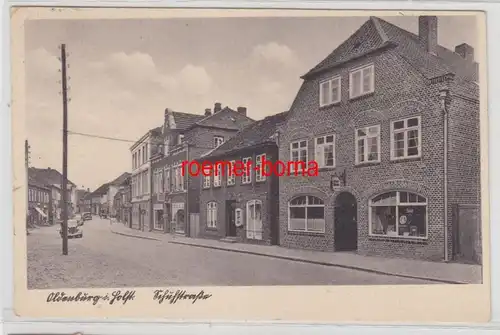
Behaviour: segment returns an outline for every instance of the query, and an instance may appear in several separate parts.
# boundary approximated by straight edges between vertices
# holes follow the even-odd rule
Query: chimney
[[[90,188],[87,188],[87,192],[90,192]]]
[[[420,44],[427,52],[431,53],[436,54],[437,44],[437,20],[438,20],[436,16],[419,16],[419,36]]]
[[[465,59],[470,61],[474,61],[474,48],[469,45],[465,43],[458,45],[455,48],[455,53],[459,54],[461,57]]]
[[[246,116],[247,114],[247,108],[245,107],[237,107],[237,112],[242,114]]]
[[[221,103],[217,102],[214,105],[214,114],[220,112],[222,108],[221,105]]]
[[[211,114],[211,109],[210,108],[206,108],[205,111],[204,115],[206,116],[210,116]]]

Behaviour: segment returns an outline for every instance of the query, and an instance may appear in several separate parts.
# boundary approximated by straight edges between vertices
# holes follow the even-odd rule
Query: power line
[[[131,143],[135,143],[138,141],[136,140],[130,140],[121,138],[111,137],[93,134],[77,132],[68,130],[68,134],[82,136],[86,137],[103,139],[108,140],[118,141]],[[210,150],[215,148],[211,147],[205,147],[197,146],[198,149],[206,149]]]
[[[134,143],[138,141],[136,140],[131,140],[119,138],[105,136],[92,134],[77,132],[68,130],[68,134],[81,136],[95,138],[110,140],[117,141],[125,142],[130,143]]]

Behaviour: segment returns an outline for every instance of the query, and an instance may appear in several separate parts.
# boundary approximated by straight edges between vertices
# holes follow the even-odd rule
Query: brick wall
[[[314,136],[336,133],[336,169],[322,171],[318,177],[282,177],[280,181],[280,243],[287,247],[334,251],[334,209],[336,195],[343,190],[353,194],[357,200],[358,240],[358,252],[362,254],[432,259],[442,259],[444,251],[443,149],[443,120],[438,96],[442,83],[431,83],[393,51],[387,50],[381,53],[359,59],[320,77],[304,82],[291,108],[288,122],[283,126],[280,138],[280,159],[289,160],[289,143],[294,140],[307,139],[309,159],[313,159],[314,149]],[[428,202],[428,238],[424,240],[397,239],[386,237],[368,237],[368,200],[377,194],[391,190],[400,190],[414,192],[426,197]],[[288,203],[293,197],[303,194],[316,195],[325,201],[326,234],[288,233]],[[422,144],[422,158],[394,162],[390,160],[390,121],[411,116],[421,116]],[[354,128],[379,124],[381,128],[381,163],[355,166]],[[369,63],[375,64],[375,93],[349,101],[349,69]],[[342,101],[337,105],[319,109],[319,81],[335,75],[342,75]],[[329,187],[330,176],[336,171],[341,172],[345,169],[347,177],[347,185],[334,194]]]
[[[237,237],[242,241],[249,243],[272,244],[272,234],[277,231],[278,220],[277,216],[278,192],[275,188],[277,184],[276,181],[278,177],[272,176],[266,177],[266,181],[260,182],[256,182],[255,177],[255,171],[251,171],[252,176],[252,180],[251,184],[241,184],[241,177],[236,177],[234,185],[227,186],[227,175],[223,176],[221,182],[221,187],[214,188],[212,178],[210,189],[202,189],[200,199],[200,211],[201,237],[210,238],[221,238],[226,236],[226,214],[227,216],[226,200],[232,200],[236,201],[235,206],[242,210],[243,227],[237,227]],[[260,200],[262,203],[262,212],[261,210],[263,229],[262,236],[262,240],[248,239],[246,233],[246,208],[247,202],[252,200]],[[217,158],[218,161],[240,161],[244,158],[249,157],[255,162],[255,156],[266,152],[266,160],[275,161],[277,157],[277,148],[268,147],[252,152],[242,152],[241,154]],[[207,204],[210,202],[217,202],[217,229],[207,227]]]
[[[479,220],[479,226],[481,221],[480,209],[481,195],[481,185],[480,129],[479,91],[477,86],[472,88],[457,84],[450,84],[450,97],[448,109],[448,136],[449,140],[448,145],[448,197],[449,201],[448,212],[448,221],[449,237],[453,234],[452,209],[453,205],[477,205],[479,209],[479,215],[473,216]],[[453,238],[448,239],[449,254],[452,255],[452,246]]]

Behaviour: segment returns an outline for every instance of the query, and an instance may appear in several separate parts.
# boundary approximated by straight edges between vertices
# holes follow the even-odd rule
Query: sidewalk
[[[128,236],[196,247],[215,249],[276,258],[322,265],[338,267],[379,274],[433,281],[439,283],[462,284],[481,284],[482,272],[482,267],[478,265],[473,265],[453,263],[445,263],[383,257],[363,256],[353,253],[340,252],[336,253],[291,249],[276,246],[265,246],[240,243],[226,243],[215,240],[191,238],[158,232],[144,232],[127,228],[121,223],[114,223],[109,227],[113,233]]]

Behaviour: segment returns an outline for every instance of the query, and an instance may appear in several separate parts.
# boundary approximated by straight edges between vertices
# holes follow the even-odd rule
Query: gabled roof
[[[44,169],[32,167],[30,167],[28,171],[29,178],[30,178],[44,185],[61,185],[63,177],[61,173],[55,169],[49,168]],[[76,185],[68,179],[67,181],[68,185],[75,187]]]
[[[275,115],[268,116],[251,124],[240,131],[227,141],[217,148],[205,153],[202,157],[212,156],[211,157],[224,155],[238,151],[246,148],[253,147],[267,143],[276,143],[275,134],[279,125],[285,121],[288,114],[288,112],[283,112]]]
[[[103,195],[107,193],[109,188],[109,183],[106,183],[102,185],[94,191],[92,193],[93,196],[98,196]]]
[[[370,53],[386,47],[391,47],[408,63],[425,77],[431,79],[450,74],[472,81],[477,80],[478,67],[476,62],[471,62],[466,60],[454,52],[440,45],[437,46],[436,55],[429,53],[420,45],[418,36],[377,17],[370,17],[360,28],[322,61],[301,78],[306,79],[323,72]]]
[[[128,177],[132,176],[131,175],[129,172],[125,172],[115,179],[108,184],[111,185],[118,186],[124,183]]]
[[[238,112],[226,106],[216,113],[212,113],[212,114],[207,116],[203,116],[200,120],[195,123],[188,128],[193,128],[197,126],[202,126],[200,127],[207,126],[211,126],[210,123],[210,119],[214,117],[215,115],[219,115],[222,113],[238,113]],[[233,126],[235,127],[224,127],[224,128],[236,130],[240,130],[241,127],[237,125]],[[248,119],[250,121],[254,122],[256,121],[252,119],[245,115],[243,116]]]
[[[46,185],[44,183],[37,180],[31,177],[29,177],[28,180],[28,185],[31,186],[37,187],[39,188],[48,189]]]
[[[204,115],[192,114],[179,112],[171,111],[171,113],[174,119],[175,125],[175,129],[180,130],[185,130],[192,126],[194,124],[206,117]]]

